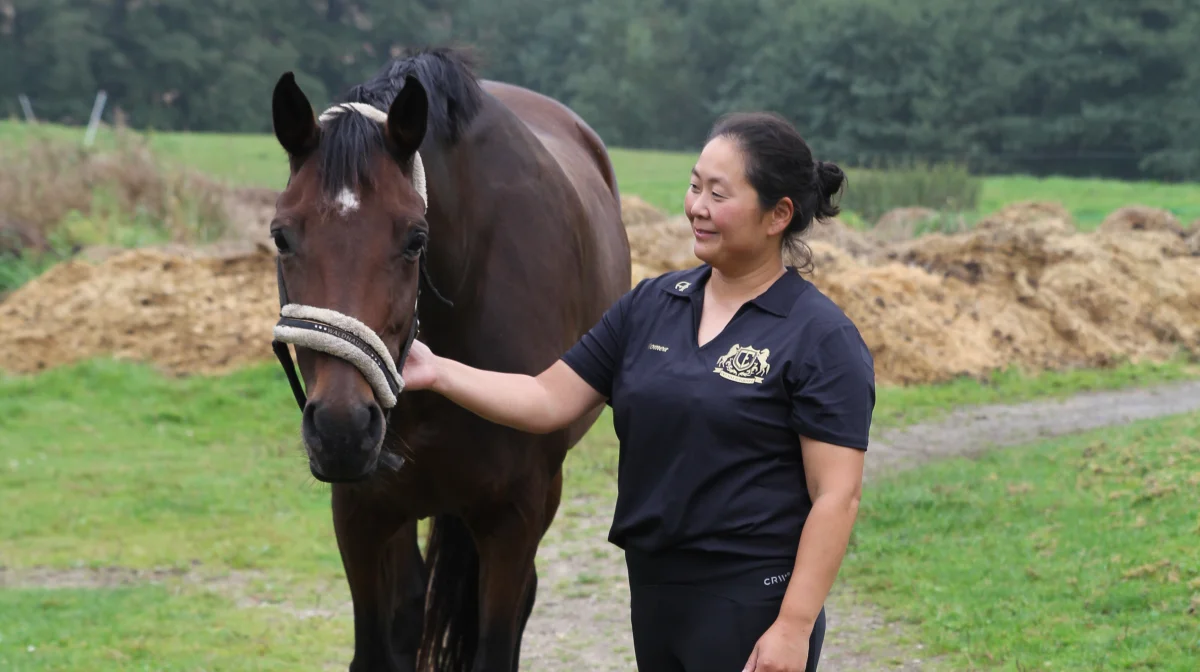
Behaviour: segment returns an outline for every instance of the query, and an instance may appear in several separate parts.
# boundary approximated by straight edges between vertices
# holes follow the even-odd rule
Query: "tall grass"
[[[14,288],[54,261],[91,245],[130,247],[163,242],[202,243],[218,239],[228,226],[225,204],[226,188],[214,179],[167,165],[156,156],[142,136],[122,133],[105,149],[87,148],[71,139],[49,134],[28,137],[25,142],[0,145],[0,293]]]

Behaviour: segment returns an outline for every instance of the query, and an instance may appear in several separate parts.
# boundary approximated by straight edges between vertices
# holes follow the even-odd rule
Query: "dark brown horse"
[[[351,670],[517,670],[521,637],[536,596],[535,552],[561,500],[563,458],[597,418],[600,408],[567,430],[536,436],[492,424],[430,392],[402,392],[402,382],[379,375],[389,357],[401,371],[409,335],[415,333],[438,354],[490,370],[538,374],[571,346],[630,285],[630,260],[614,172],[603,143],[582,119],[554,100],[518,87],[477,80],[460,53],[439,49],[418,51],[389,63],[372,79],[350,90],[344,100],[366,105],[333,109],[319,119],[289,72],[280,79],[273,94],[273,130],[290,159],[290,181],[279,197],[272,231],[279,253],[281,300],[356,319],[362,326],[313,321],[306,327],[371,356],[357,364],[329,349],[295,348],[305,392],[293,383],[303,410],[301,428],[313,476],[332,485],[332,518],[353,601],[355,646]],[[416,521],[433,516],[426,557],[420,555]],[[365,330],[376,333],[388,356],[371,354]],[[423,167],[427,201],[418,188]],[[397,401],[386,409],[389,386]]]

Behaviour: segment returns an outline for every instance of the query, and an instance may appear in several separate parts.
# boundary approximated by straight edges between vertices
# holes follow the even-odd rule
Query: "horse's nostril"
[[[302,415],[302,432],[310,448],[315,452],[321,452],[322,447],[316,420],[316,414],[320,403],[310,399],[305,406]]]
[[[385,425],[380,407],[374,403],[368,403],[363,407],[366,412],[366,424],[363,430],[365,434],[371,437],[369,442],[365,442],[363,446],[363,450],[370,451],[374,450],[379,440],[382,433],[386,431]]]

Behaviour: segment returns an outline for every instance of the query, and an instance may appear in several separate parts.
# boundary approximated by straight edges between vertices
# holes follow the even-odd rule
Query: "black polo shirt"
[[[875,399],[873,359],[854,324],[840,308],[792,268],[761,295],[742,306],[721,333],[701,348],[697,338],[705,286],[712,268],[705,265],[644,280],[614,304],[562,359],[609,402],[619,443],[618,496],[609,541],[622,548],[650,552],[665,550],[710,550],[760,558],[793,559],[811,502],[806,485],[799,435],[865,451]]]

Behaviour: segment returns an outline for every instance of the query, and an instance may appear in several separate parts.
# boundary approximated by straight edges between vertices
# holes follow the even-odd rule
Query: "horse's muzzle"
[[[381,449],[389,415],[404,388],[404,380],[400,374],[419,329],[418,309],[420,296],[419,286],[407,337],[395,361],[379,335],[357,319],[334,310],[289,302],[281,259],[276,257],[277,282],[281,307],[279,319],[273,331],[272,348],[283,367],[297,404],[303,412],[302,434],[310,456],[310,469],[315,477],[326,482],[356,480],[369,477],[378,464],[391,471],[398,471],[405,463],[405,457]],[[375,394],[373,402],[359,402],[361,407],[335,412],[309,400],[288,348],[288,344],[326,353],[350,363],[361,372]],[[438,299],[450,307],[454,305],[433,288],[422,251],[420,266],[421,280]]]
[[[302,436],[310,458],[310,468],[315,478],[328,482],[358,481],[369,476],[378,463],[385,425],[381,410],[375,402],[360,402],[348,405],[330,405],[314,399],[307,403],[303,414]]]

